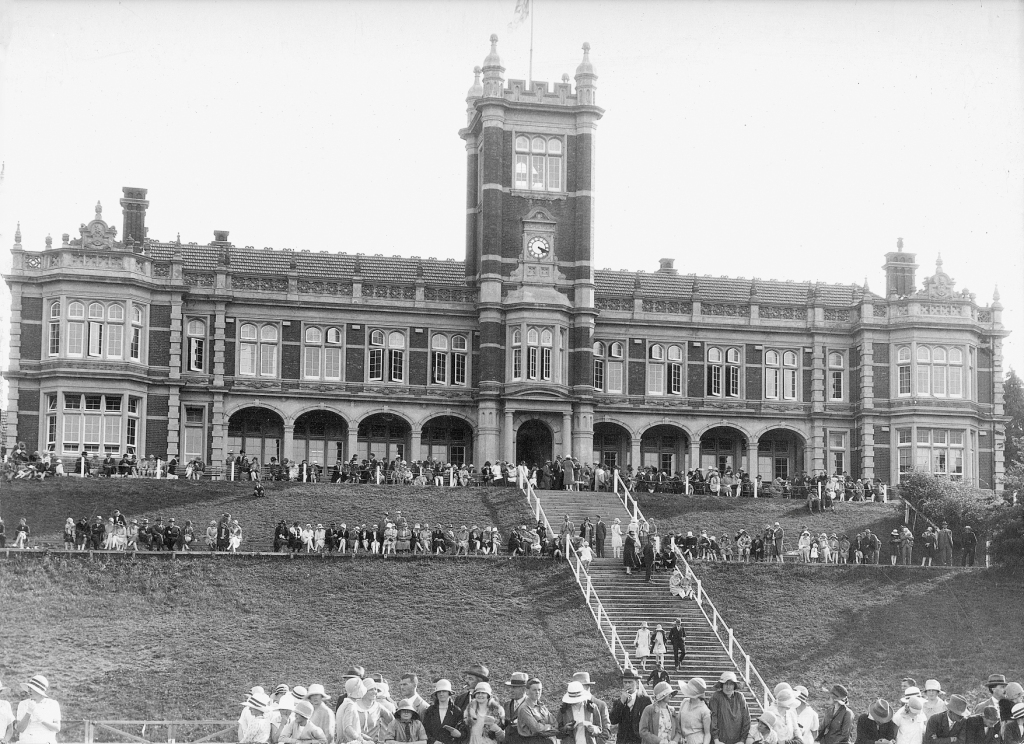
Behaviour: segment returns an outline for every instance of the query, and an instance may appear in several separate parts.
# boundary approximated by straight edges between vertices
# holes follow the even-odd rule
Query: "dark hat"
[[[465,674],[469,674],[477,677],[483,681],[489,682],[489,669],[481,664],[477,663],[472,665],[464,671]]]
[[[365,675],[365,669],[360,666],[354,666],[347,671],[342,677],[346,679],[357,678],[362,679]]]
[[[959,716],[964,716],[967,712],[968,708],[968,704],[965,698],[960,695],[955,694],[950,696],[947,703],[948,709],[953,713]]]
[[[849,695],[847,690],[842,684],[836,684],[831,688],[830,693],[832,695],[843,700],[848,699]]]
[[[893,711],[891,705],[885,700],[880,698],[869,705],[868,713],[869,717],[876,722],[881,724],[888,723],[893,718]]]
[[[510,678],[510,680],[505,682],[505,686],[519,687],[525,687],[530,676],[523,672],[513,672]]]
[[[633,680],[638,681],[642,679],[633,668],[629,667],[622,672],[621,676],[623,680]]]
[[[1002,685],[1006,685],[1007,683],[1005,676],[1001,674],[990,674],[986,686],[991,689],[992,687]]]

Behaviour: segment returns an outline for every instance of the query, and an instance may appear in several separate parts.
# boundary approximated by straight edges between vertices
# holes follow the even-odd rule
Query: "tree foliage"
[[[988,490],[974,488],[946,478],[941,478],[926,472],[912,471],[900,487],[899,494],[915,505],[926,517],[939,524],[947,522],[955,534],[959,534],[968,525],[981,536],[989,534],[1006,509],[1006,503],[1003,498]]]
[[[991,540],[990,552],[993,562],[1000,565],[1019,568],[1024,567],[1024,505],[1020,504],[1006,508],[994,525]]]
[[[1013,464],[1024,466],[1024,384],[1015,371],[1011,367],[1005,380],[1003,389],[1004,413],[1011,419],[1007,422],[1005,430],[1004,461],[1007,472]]]

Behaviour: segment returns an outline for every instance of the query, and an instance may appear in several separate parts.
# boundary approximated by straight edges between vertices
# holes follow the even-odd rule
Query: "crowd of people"
[[[457,691],[449,679],[436,679],[423,698],[416,673],[404,673],[393,687],[381,674],[369,674],[358,665],[345,672],[343,688],[332,696],[322,683],[251,688],[243,701],[237,725],[237,742],[244,744],[604,744],[614,735],[618,744],[1000,744],[1024,743],[1024,687],[1000,674],[989,675],[984,697],[971,706],[965,694],[945,694],[938,679],[927,680],[922,691],[911,678],[902,679],[895,705],[877,697],[859,714],[850,708],[847,686],[837,682],[828,689],[828,698],[813,702],[809,687],[781,682],[774,687],[772,703],[754,718],[736,672],[725,671],[712,686],[699,676],[672,684],[664,672],[647,677],[647,686],[631,665],[621,673],[621,691],[608,702],[595,696],[589,672],[577,672],[564,682],[553,703],[546,702],[544,681],[526,672],[516,671],[500,686],[485,665],[477,663],[462,671],[463,688]],[[9,744],[17,737],[20,744],[55,744],[61,727],[60,705],[50,696],[47,678],[38,674],[19,686],[24,695],[15,712],[9,702],[0,697],[0,743]],[[664,632],[654,645],[664,647]],[[0,680],[0,694],[8,691]]]

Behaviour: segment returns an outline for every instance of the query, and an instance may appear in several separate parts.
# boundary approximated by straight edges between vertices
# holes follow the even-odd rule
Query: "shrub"
[[[900,486],[899,494],[912,503],[926,516],[938,524],[946,522],[957,535],[968,525],[979,534],[988,534],[995,523],[1004,514],[1005,500],[990,491],[976,488],[923,472],[913,471]]]
[[[1010,567],[1019,568],[1024,567],[1024,505],[1019,504],[1008,508],[1003,511],[994,525],[991,539],[990,554],[994,563]]]

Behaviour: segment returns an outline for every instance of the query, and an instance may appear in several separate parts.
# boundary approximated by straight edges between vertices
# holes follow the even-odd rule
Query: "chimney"
[[[124,198],[120,200],[123,212],[123,224],[122,239],[127,244],[130,238],[138,244],[142,244],[148,234],[145,225],[146,211],[150,203],[146,199],[147,189],[132,187],[123,187]]]
[[[916,270],[918,266],[915,261],[916,254],[903,251],[903,238],[898,238],[896,251],[885,254],[886,262],[883,267],[886,274],[886,297],[896,296],[901,297],[913,295],[916,290]]]
[[[226,244],[228,241],[229,231],[225,230],[214,230],[214,243],[221,244]]]
[[[674,258],[663,258],[659,260],[660,268],[658,269],[658,273],[669,274],[678,274],[678,271],[674,267]]]

